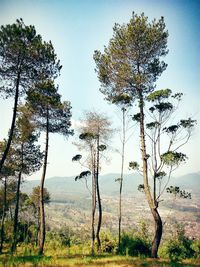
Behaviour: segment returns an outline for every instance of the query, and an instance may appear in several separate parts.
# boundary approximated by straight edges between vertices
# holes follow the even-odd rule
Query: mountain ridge
[[[84,180],[75,181],[75,176],[56,176],[47,178],[45,182],[45,186],[50,193],[53,199],[61,198],[66,198],[69,196],[75,196],[88,195],[90,194],[86,187],[85,181]],[[189,174],[177,177],[172,177],[168,185],[179,186],[181,189],[188,190],[196,195],[198,193],[200,185],[200,172],[196,173],[189,173]],[[104,175],[100,175],[99,181],[102,194],[109,195],[113,195],[118,194],[119,190],[119,182],[114,181],[121,176],[116,173],[109,173]],[[137,193],[138,185],[144,183],[141,175],[134,173],[130,174],[124,174],[123,191],[124,194],[130,194]],[[22,186],[22,191],[30,194],[33,188],[34,187],[40,185],[40,180],[27,180]],[[91,184],[91,180],[88,176],[87,181],[89,188]]]

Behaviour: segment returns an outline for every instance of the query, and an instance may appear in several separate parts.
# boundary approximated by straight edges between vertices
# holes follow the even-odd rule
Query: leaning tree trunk
[[[99,253],[101,250],[101,245],[100,234],[102,219],[102,210],[100,194],[99,183],[99,136],[98,134],[97,141],[97,158],[96,175],[96,180],[97,196],[99,212],[97,228],[96,236],[97,240],[97,249]]]
[[[39,247],[39,252],[38,250],[39,255],[42,255],[44,250],[45,234],[45,220],[44,201],[44,185],[46,173],[47,165],[48,152],[49,134],[49,118],[48,107],[47,109],[47,113],[46,130],[46,141],[45,152],[44,161],[43,170],[40,187],[40,208],[39,233],[39,241],[38,239]]]
[[[16,198],[16,202],[14,218],[13,235],[13,240],[11,250],[12,254],[16,249],[17,241],[17,235],[18,221],[19,205],[20,189],[22,173],[22,171],[20,171],[18,177],[17,187]],[[21,146],[21,156],[22,154],[21,161],[21,165],[23,165],[23,152],[24,154],[23,147],[23,143]]]
[[[122,212],[122,191],[123,183],[124,165],[124,160],[125,142],[125,110],[124,108],[122,109],[123,115],[123,119],[122,117],[123,122],[123,126],[122,133],[123,131],[122,144],[122,148],[121,169],[120,182],[119,199],[119,210],[118,227],[118,252],[120,251],[121,239],[121,230]]]
[[[2,253],[4,238],[4,223],[6,214],[7,198],[7,182],[5,177],[4,186],[4,191],[3,206],[2,218],[1,223],[1,230],[0,234],[1,238],[0,245],[0,253]]]
[[[150,190],[148,179],[148,166],[147,159],[148,161],[148,156],[146,152],[145,132],[144,121],[144,102],[142,94],[140,90],[139,94],[139,98],[140,118],[140,140],[141,150],[143,165],[143,172],[144,186],[144,190],[147,200],[148,204],[150,208],[154,219],[155,227],[155,233],[154,238],[152,244],[151,254],[152,258],[157,258],[158,256],[158,250],[160,243],[162,235],[162,221],[159,214],[157,209],[157,205],[153,199]]]
[[[15,125],[17,113],[18,102],[19,96],[19,90],[20,76],[20,72],[18,72],[16,83],[15,99],[14,104],[13,110],[13,114],[11,126],[9,133],[9,135],[5,150],[2,156],[2,158],[0,162],[0,174],[2,169],[2,168],[7,157],[9,151],[13,136]]]
[[[154,218],[155,226],[155,231],[154,238],[152,244],[151,255],[153,258],[157,258],[158,256],[158,250],[162,236],[162,229],[163,229],[162,225],[162,221],[157,209],[157,208],[153,209],[152,208],[152,213]]]

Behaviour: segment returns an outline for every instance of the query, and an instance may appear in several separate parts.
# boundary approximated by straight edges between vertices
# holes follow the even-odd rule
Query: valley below
[[[74,182],[74,177],[54,177],[46,180],[46,187],[50,193],[51,197],[51,202],[45,206],[46,214],[46,221],[49,229],[68,227],[74,231],[79,232],[86,237],[90,236],[91,212],[91,196],[85,185],[85,181]],[[193,175],[192,174],[185,177],[174,179],[172,184],[189,191],[192,195],[192,199],[184,199],[176,197],[170,194],[165,193],[159,207],[164,226],[164,236],[169,234],[176,223],[184,225],[186,235],[192,239],[198,237],[200,232],[200,196],[198,192],[200,181],[199,174]],[[137,186],[142,180],[140,176],[126,175],[124,178],[124,184],[122,198],[122,230],[127,231],[137,229],[142,222],[145,222],[150,233],[154,227],[151,213],[146,200],[144,193],[138,191]],[[118,227],[119,185],[115,180],[118,174],[110,174],[100,177],[100,185],[102,205],[103,211],[102,230],[109,231],[117,235]],[[39,185],[39,180],[34,180],[24,184],[23,190],[29,194],[33,187]],[[89,187],[91,181],[87,181]],[[99,212],[97,208],[96,215]]]

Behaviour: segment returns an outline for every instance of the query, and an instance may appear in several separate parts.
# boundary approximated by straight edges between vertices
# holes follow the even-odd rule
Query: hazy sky
[[[183,117],[191,116],[200,122],[200,94],[199,90],[200,78],[200,29],[199,25],[200,11],[200,0],[194,0],[90,0],[0,0],[0,25],[12,23],[18,18],[22,18],[27,25],[31,24],[35,25],[37,32],[47,41],[51,40],[63,67],[60,78],[57,80],[63,100],[70,100],[73,108],[73,121],[78,121],[84,110],[96,110],[106,112],[112,121],[117,125],[116,107],[107,104],[103,99],[103,95],[99,91],[100,86],[94,69],[93,52],[97,49],[102,50],[112,36],[112,28],[115,22],[122,23],[128,22],[133,11],[139,14],[143,11],[150,19],[164,17],[169,34],[169,53],[165,59],[169,66],[157,82],[157,89],[168,88],[185,93],[179,112]],[[72,143],[75,138],[71,137],[67,140],[60,136],[52,135],[50,139],[50,147],[47,177],[77,175],[80,169],[70,159],[78,152]],[[188,162],[176,172],[176,176],[199,171],[200,131],[198,125],[190,142],[183,150],[189,157]],[[0,100],[0,112],[1,122],[0,139],[6,137],[10,124],[13,100]],[[103,167],[102,173],[120,172],[119,157],[118,153],[112,153],[111,162]],[[138,144],[135,145],[134,141],[130,141],[127,145],[127,161],[140,158]],[[119,136],[115,135],[113,143],[120,148]],[[40,179],[40,172],[31,177]],[[128,162],[124,171],[128,172]]]

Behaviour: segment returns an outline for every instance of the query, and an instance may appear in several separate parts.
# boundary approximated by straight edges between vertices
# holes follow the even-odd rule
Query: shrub
[[[150,251],[151,253],[150,247],[150,243],[146,240],[141,237],[137,236],[134,236],[130,234],[127,233],[122,236],[119,251],[122,255],[126,255],[127,254],[131,256],[150,256]]]
[[[193,249],[194,253],[194,257],[196,258],[200,258],[200,239],[197,239],[193,241],[191,247]]]
[[[178,261],[183,259],[190,258],[194,257],[195,253],[195,251],[193,247],[193,241],[189,239],[189,238],[185,236],[185,233],[183,225],[177,224],[175,226],[174,232],[172,233],[172,237],[169,238],[166,242],[164,246],[160,249],[159,254],[161,257],[165,257],[169,258],[173,261]],[[196,248],[198,252],[198,244]]]
[[[115,252],[117,247],[117,241],[115,237],[108,231],[102,231],[100,236],[101,240],[101,246],[102,252],[111,253]]]

